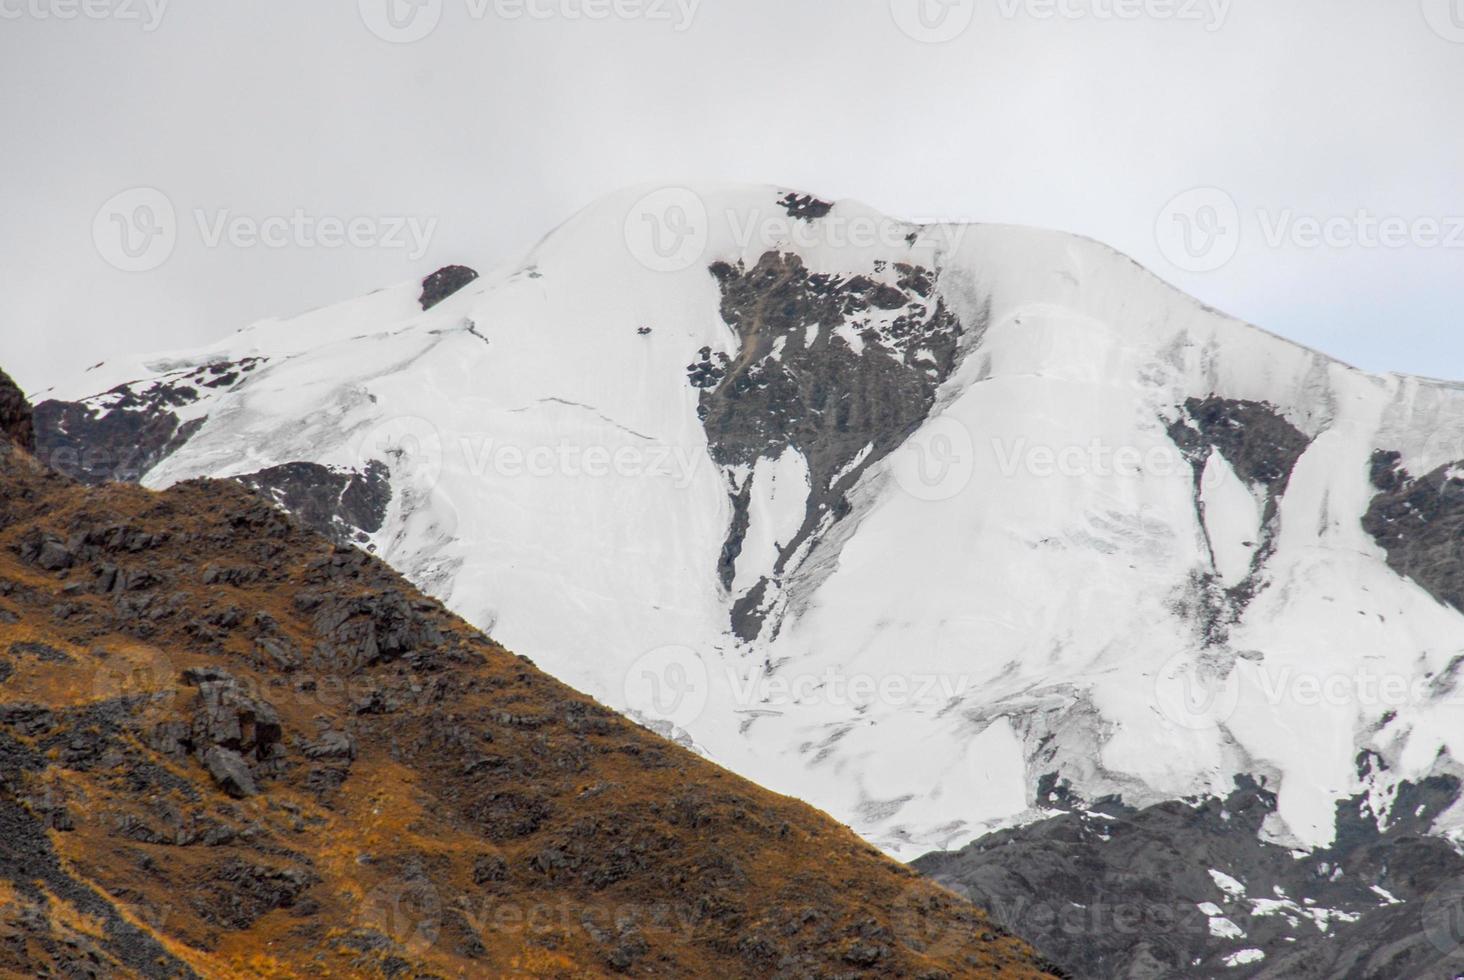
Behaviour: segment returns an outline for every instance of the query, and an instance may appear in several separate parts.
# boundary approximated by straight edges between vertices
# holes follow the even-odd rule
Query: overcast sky
[[[731,179],[783,184],[830,197],[855,197],[900,217],[1023,223],[1077,231],[1110,243],[1210,304],[1364,367],[1464,379],[1464,115],[1464,0],[538,0],[175,0],[0,0],[0,198],[5,208],[0,244],[0,363],[32,392],[112,355],[198,345],[265,316],[298,313],[459,261],[483,269],[514,258],[576,209],[625,184]],[[329,249],[291,232],[284,248],[248,242],[248,224],[299,214],[308,222],[360,220],[356,243]],[[177,216],[170,254],[118,252],[118,235],[143,233],[163,219],[142,187],[160,191]],[[426,247],[390,232],[396,219],[414,220]]]

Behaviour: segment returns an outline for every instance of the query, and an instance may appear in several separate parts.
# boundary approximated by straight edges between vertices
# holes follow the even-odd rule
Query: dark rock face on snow
[[[24,395],[10,377],[0,369],[0,435],[28,451],[33,451],[35,447],[32,419],[32,409]]]
[[[1213,394],[1203,398],[1188,398],[1179,417],[1168,425],[1168,435],[1189,462],[1194,472],[1194,504],[1199,524],[1206,534],[1213,567],[1214,547],[1206,520],[1202,493],[1205,468],[1213,453],[1221,455],[1241,481],[1263,496],[1261,525],[1248,576],[1237,584],[1225,588],[1213,572],[1194,584],[1192,594],[1186,598],[1208,643],[1224,644],[1230,628],[1263,585],[1263,568],[1274,552],[1279,526],[1279,506],[1297,462],[1310,444],[1310,439],[1287,420],[1272,404],[1223,398]]]
[[[1378,492],[1362,521],[1365,529],[1387,553],[1388,565],[1401,575],[1412,579],[1438,600],[1464,612],[1464,460],[1443,466],[1416,478],[1400,465],[1401,454],[1379,450],[1372,458],[1371,479]]]
[[[914,862],[917,868],[991,909],[996,919],[1083,978],[1334,978],[1452,977],[1464,967],[1464,857],[1444,840],[1426,835],[1434,820],[1459,798],[1460,786],[1452,777],[1433,777],[1416,786],[1405,782],[1385,813],[1376,813],[1365,796],[1338,803],[1335,846],[1305,855],[1261,839],[1262,824],[1277,806],[1272,792],[1244,778],[1229,797],[1167,802],[1136,811],[1115,799],[1084,805],[1070,798],[1055,776],[1044,781],[1045,805],[1067,812],[1035,824],[991,834],[958,852],[930,854]],[[1359,765],[1376,765],[1376,757],[1364,756]]]
[[[438,270],[427,277],[422,284],[422,293],[418,301],[425,312],[457,292],[478,278],[479,274],[473,269],[458,265],[450,265]]]
[[[714,357],[708,348],[688,370],[691,384],[701,389],[699,410],[715,461],[726,467],[750,466],[760,458],[778,458],[788,447],[798,450],[808,462],[811,491],[803,527],[781,550],[775,578],[807,538],[848,513],[846,494],[866,468],[895,450],[929,415],[937,389],[956,366],[963,327],[936,292],[936,273],[916,266],[896,265],[894,286],[863,274],[846,278],[810,273],[798,256],[769,252],[751,269],[719,263],[710,268],[722,290],[721,314],[742,340],[736,359]],[[746,527],[747,483],[730,488],[735,516],[719,569],[725,586],[731,584]],[[773,583],[765,580],[739,599],[733,613],[733,626],[744,639],[756,636],[763,625],[766,591]]]
[[[199,401],[200,389],[231,389],[264,363],[262,359],[246,358],[236,362],[222,362],[175,374],[160,381],[121,385],[101,395],[77,402],[43,401],[35,407],[36,456],[48,466],[83,483],[135,482],[186,442],[203,423],[202,417],[182,423],[178,411]]]
[[[812,221],[825,217],[832,209],[833,204],[815,198],[811,195],[791,192],[777,202],[787,211],[790,216],[801,220]]]
[[[363,471],[333,469],[316,463],[296,462],[279,465],[234,478],[241,484],[260,493],[294,515],[305,524],[343,544],[361,544],[382,527],[391,497],[389,473],[385,464],[372,460]]]

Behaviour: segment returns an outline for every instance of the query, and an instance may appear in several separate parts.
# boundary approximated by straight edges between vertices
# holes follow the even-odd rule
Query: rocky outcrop
[[[1450,933],[1439,925],[1464,911],[1464,859],[1445,840],[1427,835],[1434,820],[1459,799],[1459,782],[1451,777],[1432,778],[1420,784],[1403,783],[1383,813],[1367,795],[1337,803],[1337,843],[1307,855],[1264,839],[1262,828],[1277,808],[1273,792],[1243,777],[1229,796],[1168,802],[1136,810],[1115,799],[1084,803],[1071,797],[1055,775],[1044,782],[1042,805],[1064,812],[1060,816],[986,836],[958,852],[926,855],[913,865],[993,911],[996,919],[1083,977],[1169,977],[1366,978],[1453,976],[1447,969],[1464,965],[1464,932]],[[1358,765],[1375,765],[1377,759],[1364,755]]]
[[[179,371],[160,379],[120,385],[100,395],[74,402],[45,400],[35,407],[36,454],[46,465],[78,481],[93,485],[111,481],[136,482],[190,439],[204,421],[202,417],[185,418],[187,410],[200,400],[202,391],[234,388],[265,362],[252,357],[233,362],[219,362]]]
[[[1218,647],[1227,642],[1230,630],[1265,583],[1265,565],[1274,553],[1279,532],[1279,507],[1298,461],[1312,441],[1271,404],[1212,395],[1188,398],[1175,419],[1168,424],[1168,434],[1193,469],[1193,497],[1197,524],[1205,536],[1211,566],[1201,573],[1181,599],[1207,644]],[[1260,523],[1255,535],[1248,570],[1239,581],[1223,582],[1216,559],[1216,547],[1203,496],[1209,462],[1217,453],[1261,504]]]
[[[454,294],[478,278],[478,273],[470,268],[458,265],[449,265],[436,271],[424,279],[419,303],[425,312]]]
[[[963,327],[936,292],[936,273],[913,265],[881,266],[867,275],[840,277],[810,273],[797,255],[769,252],[751,269],[719,263],[710,268],[722,291],[721,316],[737,333],[741,344],[735,359],[702,350],[700,359],[687,367],[690,383],[701,390],[699,409],[714,460],[731,471],[752,466],[760,458],[776,459],[791,448],[806,459],[810,491],[801,528],[783,545],[775,569],[736,601],[732,615],[734,630],[746,640],[760,633],[767,608],[767,592],[805,541],[849,512],[845,495],[867,469],[898,447],[928,417],[937,389],[956,366]],[[747,484],[730,488],[734,516],[719,570],[724,586],[730,586],[746,528]],[[794,202],[789,206],[812,218],[818,202]]]
[[[29,452],[34,452],[35,442],[32,420],[33,415],[31,407],[24,394],[10,377],[0,369],[0,435]]]
[[[391,497],[390,474],[385,465],[373,459],[362,471],[327,467],[316,463],[296,462],[283,464],[233,478],[243,485],[264,495],[308,526],[342,544],[363,544],[382,527]]]
[[[1363,527],[1386,552],[1389,567],[1419,584],[1437,599],[1464,612],[1464,460],[1443,465],[1422,476],[1415,477],[1402,467],[1400,453],[1380,450],[1373,455],[1370,478],[1378,492],[1362,520]]]

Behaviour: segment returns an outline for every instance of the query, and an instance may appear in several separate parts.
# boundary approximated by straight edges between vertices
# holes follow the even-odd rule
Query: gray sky
[[[1464,336],[1457,311],[1464,293],[1464,0],[496,0],[251,0],[246,4],[176,0],[0,0],[2,234],[0,238],[0,362],[33,391],[113,354],[199,345],[254,320],[336,302],[457,260],[484,269],[515,256],[583,204],[629,183],[723,179],[770,182],[864,201],[899,217],[1012,222],[1067,229],[1107,241],[1210,304],[1365,367],[1464,379]],[[176,241],[166,261],[144,272],[116,268],[155,260],[117,253],[112,211],[146,224],[137,195],[108,201],[136,186],[160,189],[176,212]],[[248,223],[301,214],[307,221],[362,219],[355,244],[326,249],[290,231],[282,248],[247,241]],[[392,245],[396,217],[432,230],[426,251]]]

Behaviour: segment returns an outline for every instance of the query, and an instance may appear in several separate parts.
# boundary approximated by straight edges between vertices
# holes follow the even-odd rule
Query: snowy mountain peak
[[[769,786],[815,802],[892,852],[953,845],[1045,812],[1038,786],[1062,783],[1075,799],[1120,794],[1129,805],[1229,792],[1242,774],[1276,792],[1275,839],[1316,847],[1334,838],[1337,800],[1393,793],[1402,781],[1458,769],[1456,674],[1464,651],[1459,535],[1464,518],[1464,385],[1365,373],[1206,308],[1102,244],[1060,233],[991,225],[919,225],[779,187],[636,188],[579,212],[509,268],[411,283],[293,319],[256,324],[206,349],[99,367],[37,407],[42,449],[55,460],[131,440],[145,449],[132,461],[93,458],[83,475],[132,474],[157,487],[200,475],[235,476],[369,547],[458,612],[561,678]],[[1361,773],[1364,750],[1386,762]]]

